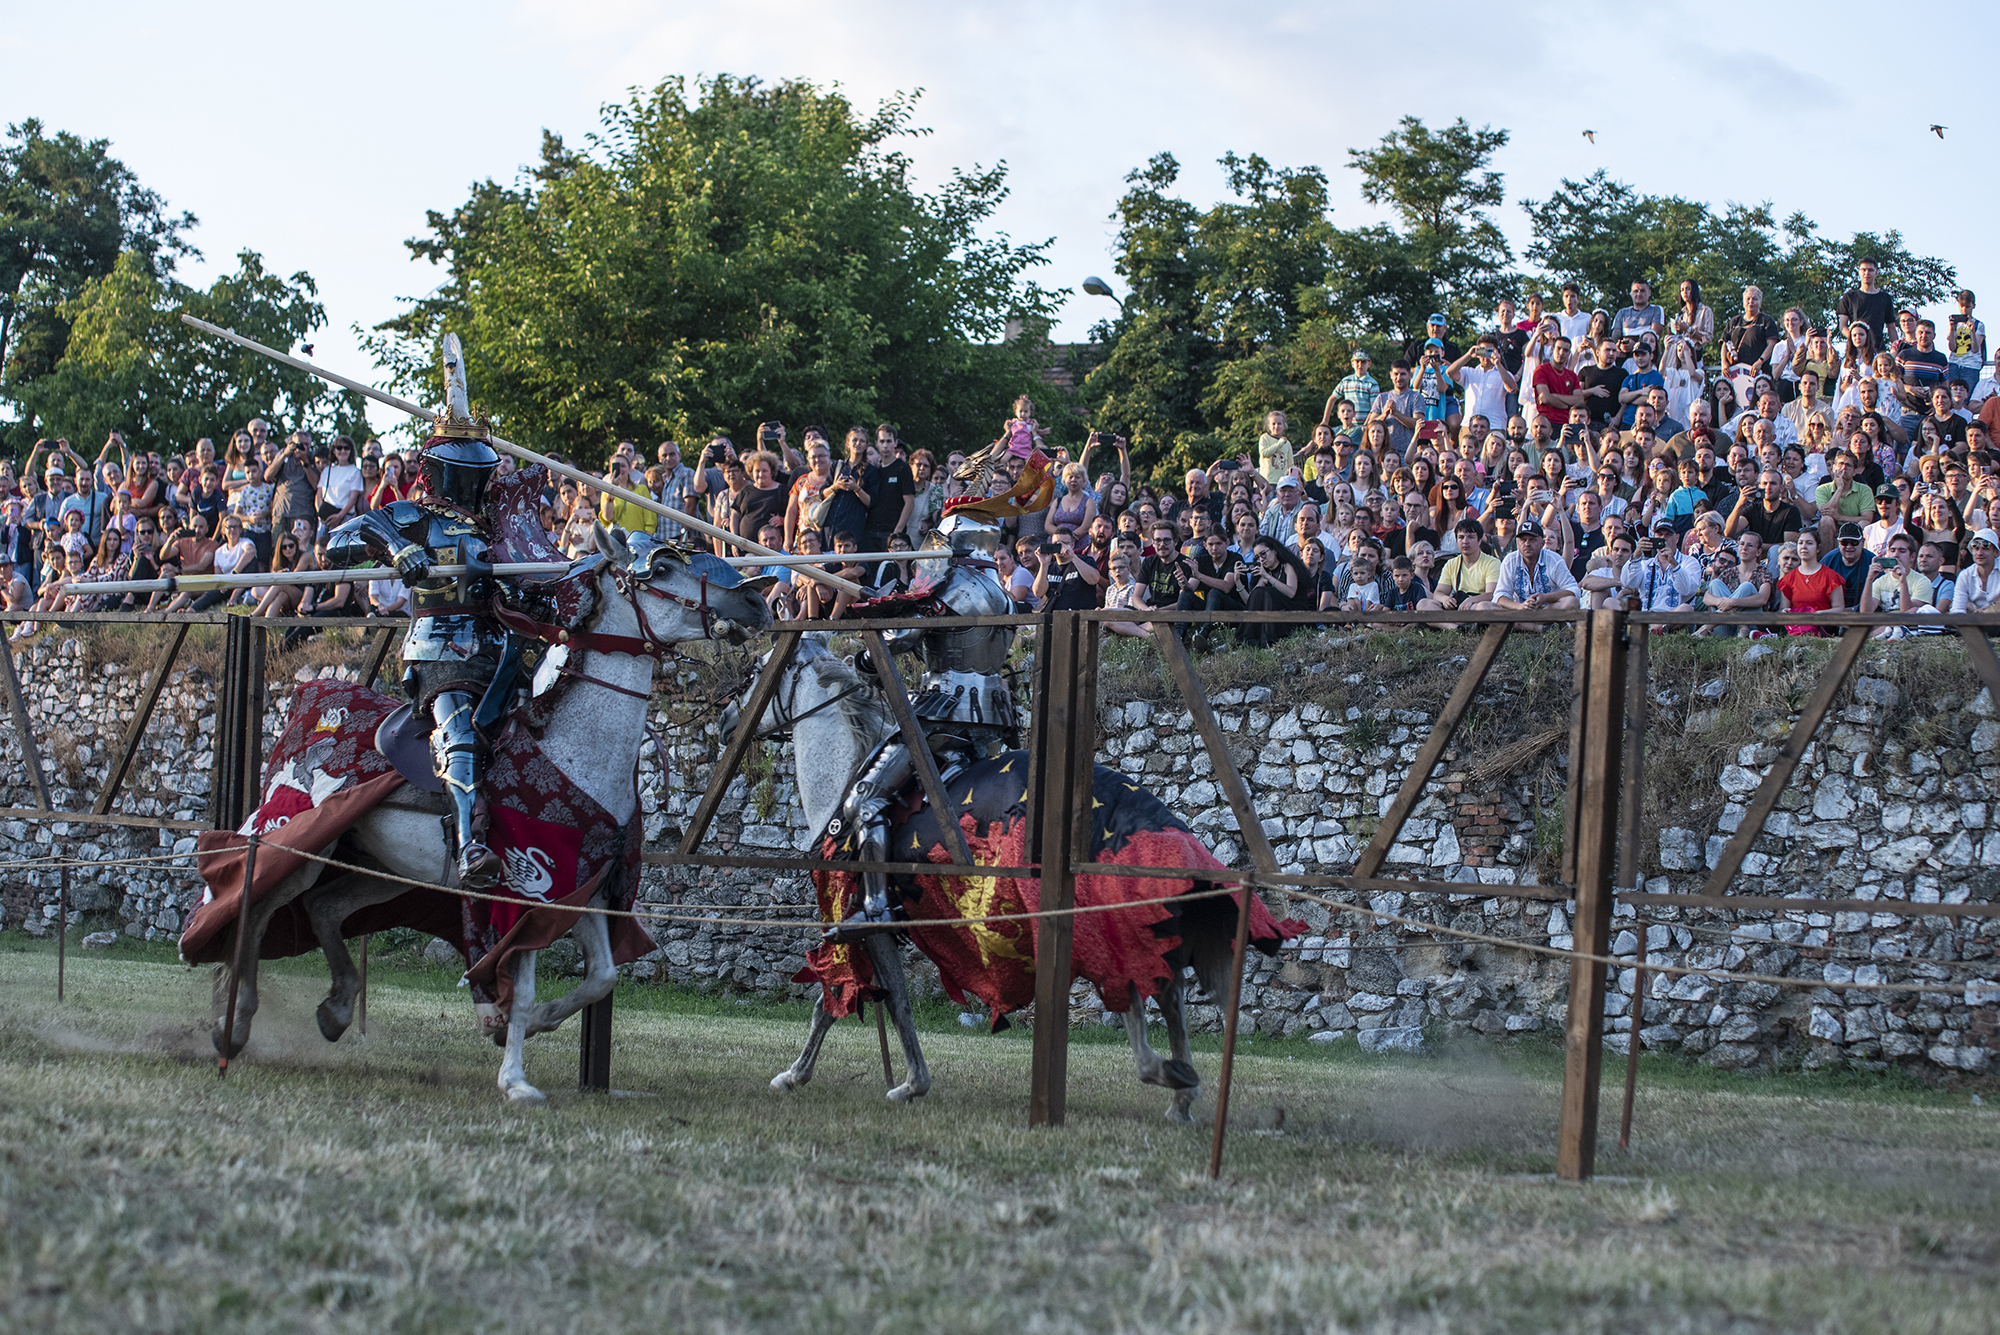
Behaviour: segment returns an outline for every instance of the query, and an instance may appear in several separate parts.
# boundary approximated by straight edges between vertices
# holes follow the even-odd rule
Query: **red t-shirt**
[[[1578,375],[1566,367],[1546,362],[1537,367],[1531,383],[1538,390],[1544,386],[1553,394],[1568,396],[1576,393],[1580,383]],[[1537,403],[1541,414],[1557,429],[1569,422],[1569,407]]]
[[[1788,601],[1791,609],[1803,611],[1826,611],[1832,607],[1833,594],[1844,587],[1844,579],[1822,563],[1810,577],[1800,569],[1795,569],[1780,577],[1776,584]],[[1822,633],[1821,628],[1810,626],[1787,626],[1788,633],[1794,635],[1814,635]]]

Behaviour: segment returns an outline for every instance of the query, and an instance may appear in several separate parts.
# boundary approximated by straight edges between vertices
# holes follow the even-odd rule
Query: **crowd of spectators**
[[[1289,610],[1341,615],[1378,610],[1563,609],[1620,602],[1631,609],[1797,612],[1790,634],[1814,634],[1813,614],[1846,610],[1955,614],[1987,610],[1999,595],[2000,397],[1971,291],[1961,291],[1947,331],[1893,303],[1864,259],[1828,330],[1795,307],[1771,316],[1754,286],[1723,321],[1689,281],[1668,308],[1638,279],[1618,311],[1583,310],[1576,287],[1501,303],[1485,326],[1460,331],[1436,313],[1381,377],[1362,349],[1299,441],[1285,412],[1269,413],[1255,446],[1156,486],[1134,476],[1126,440],[1094,431],[1076,456],[1050,445],[1059,484],[1048,507],[1008,521],[997,568],[1019,611],[1105,607],[1132,613],[1113,632],[1144,635],[1148,610]],[[206,439],[178,458],[131,450],[115,432],[91,461],[60,440],[40,442],[19,475],[0,462],[7,607],[49,613],[122,607],[239,606],[274,615],[406,616],[400,582],[273,585],[199,597],[92,594],[92,583],[160,575],[319,569],[332,526],[413,492],[412,454],[299,431],[279,441],[256,419],[218,449]],[[718,433],[687,460],[677,442],[619,442],[604,461],[605,480],[790,555],[897,552],[917,548],[938,520],[964,454],[908,447],[890,423],[841,433],[763,422],[747,450]],[[679,524],[609,493],[565,480],[545,492],[540,518],[552,541],[573,555],[590,549],[593,520],[690,542]],[[850,596],[774,566],[773,609],[783,618],[845,616]],[[1007,451],[988,491],[1013,488],[1028,444],[1047,444],[1025,398],[1001,430]],[[908,589],[925,577],[918,562],[890,559],[832,567],[877,594]],[[1290,628],[1254,624],[1237,633],[1260,642]],[[1742,628],[1709,622],[1692,633],[1730,635]]]
[[[1621,604],[1633,610],[1800,613],[1777,633],[1817,634],[1812,615],[1845,610],[1956,614],[1988,610],[2000,591],[1993,564],[2000,549],[2000,398],[1971,291],[1959,291],[1947,331],[1893,303],[1864,259],[1829,331],[1798,308],[1767,314],[1758,288],[1743,291],[1740,311],[1720,321],[1695,282],[1682,282],[1670,310],[1639,280],[1619,310],[1582,310],[1577,288],[1500,303],[1491,320],[1462,334],[1437,313],[1380,378],[1364,349],[1330,393],[1319,421],[1296,442],[1284,412],[1269,414],[1255,448],[1189,471],[1170,488],[1134,484],[1123,440],[1095,433],[1046,514],[1022,519],[1006,573],[1021,608],[1103,606],[1133,611],[1114,631],[1145,634],[1144,611],[1274,609],[1340,614],[1378,610],[1579,608]],[[1763,636],[1767,631],[1705,622],[1693,634]],[[1107,446],[1118,469],[1091,476],[1090,452]],[[1250,624],[1238,633],[1261,642],[1286,628]]]

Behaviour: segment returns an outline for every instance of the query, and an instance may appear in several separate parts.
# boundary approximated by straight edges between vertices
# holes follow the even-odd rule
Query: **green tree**
[[[448,327],[465,338],[471,381],[484,407],[521,439],[593,457],[618,436],[696,435],[773,418],[836,427],[883,418],[899,422],[908,440],[938,449],[979,445],[996,435],[1013,395],[1038,389],[1054,297],[1026,279],[1048,243],[1021,245],[980,231],[1006,193],[1005,165],[957,171],[934,192],[918,192],[895,141],[912,135],[913,95],[895,97],[864,118],[842,96],[796,80],[772,86],[724,75],[692,90],[678,77],[603,111],[603,126],[578,153],[545,131],[540,162],[509,188],[484,181],[452,215],[433,214],[411,251],[445,268],[442,287],[375,331],[369,345],[407,392],[432,389],[435,338]],[[1002,337],[1013,319],[1024,336]]]
[[[1512,250],[1490,212],[1504,201],[1504,176],[1488,167],[1494,154],[1508,142],[1507,130],[1473,129],[1462,118],[1435,132],[1416,117],[1407,116],[1371,150],[1349,150],[1349,167],[1361,173],[1363,200],[1394,211],[1400,227],[1386,224],[1335,232],[1323,300],[1335,320],[1353,339],[1391,345],[1421,334],[1429,313],[1444,312],[1457,328],[1484,324],[1498,300],[1517,289]]]
[[[65,353],[53,370],[16,389],[31,433],[64,436],[93,448],[115,428],[133,448],[167,451],[187,448],[199,437],[219,438],[254,416],[265,417],[279,433],[301,426],[324,432],[365,433],[362,400],[350,392],[335,393],[318,378],[186,327],[176,317],[183,311],[277,347],[290,347],[325,322],[312,278],[301,271],[287,279],[265,271],[260,255],[246,250],[238,255],[238,268],[202,291],[155,275],[147,256],[130,250],[119,257],[110,275],[90,280],[57,311],[70,330]]]
[[[1858,233],[1846,243],[1822,236],[1812,221],[1797,211],[1779,221],[1770,203],[1751,206],[1730,202],[1719,213],[1706,204],[1676,196],[1649,196],[1599,170],[1583,181],[1563,180],[1560,189],[1543,201],[1522,200],[1534,234],[1526,255],[1555,281],[1577,283],[1586,300],[1612,310],[1628,302],[1630,282],[1642,278],[1653,284],[1663,304],[1673,307],[1681,280],[1695,279],[1720,319],[1727,320],[1745,286],[1756,284],[1763,292],[1767,311],[1798,305],[1813,325],[1827,326],[1840,298],[1855,282],[1855,262],[1865,254],[1879,258],[1883,284],[1900,305],[1926,306],[1942,298],[1954,285],[1955,271],[1939,259],[1911,254],[1898,232]]]
[[[178,257],[197,255],[185,236],[197,223],[190,213],[172,214],[158,195],[140,185],[131,170],[108,153],[108,140],[85,140],[69,132],[46,133],[42,121],[30,119],[8,127],[6,144],[0,146],[0,381],[17,386],[51,370],[63,355],[70,331],[60,307],[80,294],[88,281],[109,275],[122,255],[130,253],[145,272],[157,278],[170,274]]]
[[[1172,155],[1162,153],[1126,177],[1129,188],[1113,217],[1119,222],[1117,271],[1132,288],[1119,321],[1099,325],[1093,335],[1109,349],[1083,385],[1097,422],[1123,430],[1134,445],[1135,464],[1162,474],[1209,463],[1221,453],[1244,450],[1255,437],[1255,426],[1269,409],[1320,412],[1289,351],[1310,317],[1300,304],[1300,292],[1317,293],[1328,262],[1327,182],[1319,168],[1275,168],[1262,157],[1226,154],[1220,161],[1231,198],[1204,211],[1169,193],[1181,170]]]

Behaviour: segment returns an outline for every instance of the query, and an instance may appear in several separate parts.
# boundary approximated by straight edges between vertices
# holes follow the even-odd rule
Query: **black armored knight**
[[[403,688],[418,721],[428,716],[434,765],[452,807],[461,888],[489,889],[500,881],[503,864],[486,842],[486,814],[480,793],[487,757],[483,732],[498,722],[512,698],[523,645],[496,622],[491,609],[497,589],[489,549],[493,540],[486,511],[486,489],[500,462],[486,426],[471,415],[459,339],[447,333],[442,341],[447,401],[419,458],[424,494],[361,514],[332,531],[328,563],[341,569],[378,562],[392,566],[411,591],[412,625],[403,645]],[[430,574],[434,565],[465,565],[467,574],[441,579]]]

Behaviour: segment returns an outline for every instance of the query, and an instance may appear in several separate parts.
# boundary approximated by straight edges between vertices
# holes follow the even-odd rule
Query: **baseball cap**
[[[1431,323],[1442,324],[1446,323],[1446,317],[1441,313],[1433,313],[1427,317],[1427,323]]]
[[[1434,346],[1440,348],[1444,346],[1443,341],[1436,337],[1431,337],[1426,339],[1424,346],[1427,348]]]
[[[1351,360],[1369,362],[1372,360],[1366,350],[1357,348],[1352,353]]]
[[[1858,542],[1863,540],[1864,532],[1860,525],[1852,523],[1842,524],[1838,532],[1837,541],[1841,542],[1854,541]]]
[[[1664,532],[1677,534],[1679,530],[1670,518],[1663,517],[1656,519],[1650,532],[1657,534]]]
[[[1285,475],[1277,484],[1279,488],[1292,488],[1297,489],[1303,486],[1300,478],[1296,473]]]
[[[1545,535],[1543,527],[1538,520],[1530,519],[1521,520],[1516,529],[1516,537],[1544,537]]]

